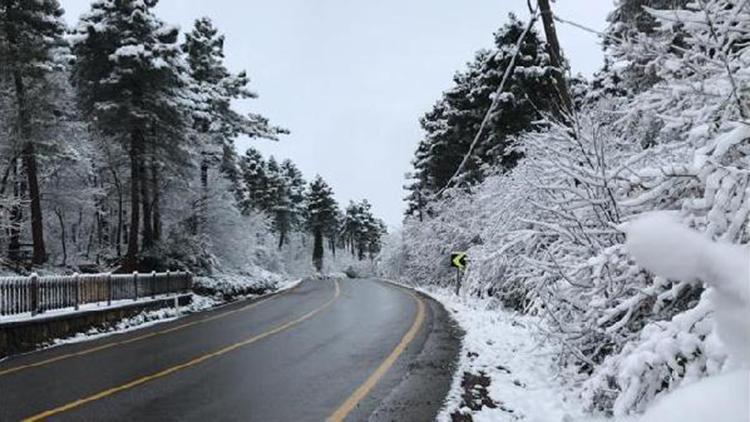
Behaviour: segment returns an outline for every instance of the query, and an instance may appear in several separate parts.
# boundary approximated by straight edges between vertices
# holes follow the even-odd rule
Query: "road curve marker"
[[[6,375],[27,369],[43,366],[60,361],[75,357],[83,356],[115,347],[137,342],[143,340],[184,329],[193,326],[198,325],[226,317],[236,313],[248,310],[281,296],[295,289],[291,288],[282,291],[260,300],[239,308],[202,319],[183,324],[120,341],[112,342],[80,351],[57,356],[36,362],[17,366],[5,369],[0,369],[0,377]]]
[[[409,293],[418,305],[417,314],[411,326],[393,350],[368,378],[327,418],[327,422],[337,422],[344,421],[349,414],[382,378],[417,335],[425,319],[425,307],[424,302],[413,293]]]
[[[330,306],[340,295],[340,286],[337,280],[334,280],[335,290],[334,296],[321,306],[305,314],[300,317],[280,325],[270,330],[225,347],[210,353],[205,354],[178,365],[173,366],[129,382],[74,401],[66,404],[23,419],[24,422],[31,422],[40,421],[55,415],[68,411],[86,404],[112,395],[169,375],[179,371],[199,364],[212,358],[218,357],[232,351],[288,329],[310,318]]]

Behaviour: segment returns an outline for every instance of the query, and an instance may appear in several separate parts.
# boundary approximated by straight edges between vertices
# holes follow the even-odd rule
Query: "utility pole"
[[[551,65],[559,70],[555,74],[556,83],[561,101],[561,114],[563,117],[567,113],[571,113],[573,109],[568,87],[564,74],[563,59],[558,38],[557,37],[554,19],[550,6],[549,0],[538,0],[538,5],[542,20],[548,47],[548,52],[550,56]]]

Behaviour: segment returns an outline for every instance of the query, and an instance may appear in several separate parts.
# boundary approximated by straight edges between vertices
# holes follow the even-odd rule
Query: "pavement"
[[[442,307],[434,301],[409,290],[374,279],[310,279],[292,289],[254,301],[243,301],[211,311],[198,313],[171,322],[83,343],[72,344],[10,358],[0,362],[0,420],[159,420],[202,421],[213,420],[268,421],[429,421],[434,420],[450,387],[460,347],[460,332]]]

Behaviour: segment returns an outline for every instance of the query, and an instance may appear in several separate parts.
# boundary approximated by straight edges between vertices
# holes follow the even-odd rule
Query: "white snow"
[[[492,380],[488,390],[491,399],[499,405],[495,408],[484,407],[477,412],[466,408],[460,409],[460,413],[469,413],[474,421],[501,422],[505,421],[552,422],[595,421],[593,417],[585,415],[582,407],[574,400],[569,400],[558,378],[560,374],[555,362],[558,352],[550,343],[546,343],[540,338],[541,332],[538,328],[539,319],[531,316],[525,316],[493,307],[491,302],[456,296],[447,290],[439,289],[417,288],[440,302],[465,332],[458,368],[454,375],[453,384],[437,420],[443,422],[451,421],[451,414],[458,410],[462,400],[463,387],[461,383],[464,372],[475,374],[483,373]]]
[[[711,287],[710,300],[716,312],[717,327],[720,338],[728,346],[730,355],[738,362],[742,362],[750,368],[750,274],[750,250],[745,246],[715,242],[677,222],[674,214],[667,212],[654,212],[645,214],[633,221],[621,226],[627,235],[626,248],[641,266],[661,277],[685,281],[702,281]]]
[[[657,400],[640,420],[640,422],[705,422],[709,421],[724,422],[745,422],[750,421],[750,412],[749,408],[750,392],[748,386],[750,382],[750,372],[741,370],[718,376],[708,378],[700,382],[678,389],[672,393]]]
[[[718,376],[709,377],[680,388],[658,399],[640,420],[647,422],[694,422],[711,420],[731,422],[745,422],[750,420],[750,397],[748,385],[750,381],[750,299],[750,253],[745,246],[717,243],[678,223],[672,214],[661,212],[646,214],[622,227],[627,236],[626,247],[640,265],[662,277],[686,280],[700,280],[709,287],[709,302],[713,307],[718,336],[727,348],[734,371]]]

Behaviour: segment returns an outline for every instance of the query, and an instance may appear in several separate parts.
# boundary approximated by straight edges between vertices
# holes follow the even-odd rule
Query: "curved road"
[[[12,358],[0,363],[0,420],[185,420],[255,420],[259,421],[390,420],[428,421],[434,418],[451,383],[452,370],[458,351],[458,333],[443,309],[432,301],[404,289],[374,280],[326,280],[307,280],[294,289],[255,301],[245,301],[145,329],[78,344],[64,346]]]

